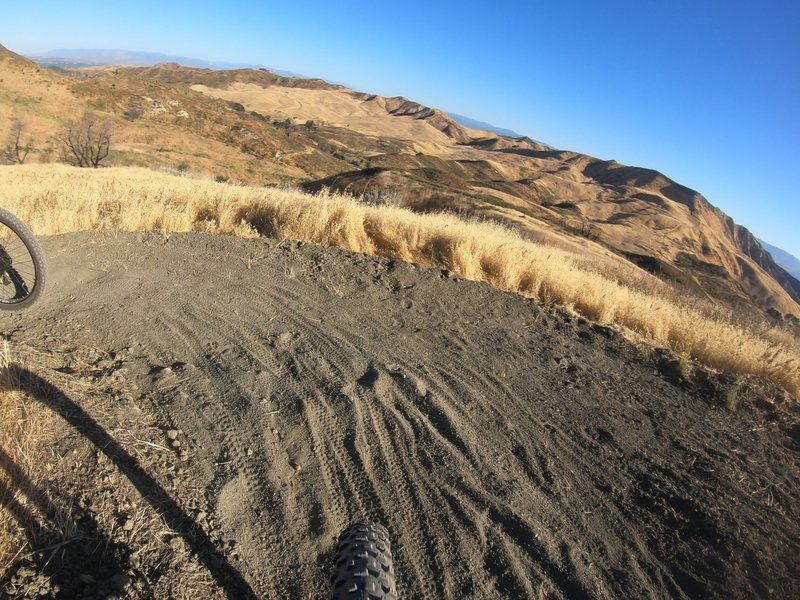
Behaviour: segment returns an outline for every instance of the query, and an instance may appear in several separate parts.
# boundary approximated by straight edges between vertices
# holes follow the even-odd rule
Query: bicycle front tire
[[[28,227],[12,213],[4,209],[0,209],[0,267],[0,310],[14,311],[28,308],[40,298],[44,290],[47,274],[46,262],[40,245]]]
[[[397,600],[395,577],[392,562],[391,548],[388,531],[383,526],[373,523],[355,523],[343,532],[339,539],[331,581],[333,589],[329,600]]]

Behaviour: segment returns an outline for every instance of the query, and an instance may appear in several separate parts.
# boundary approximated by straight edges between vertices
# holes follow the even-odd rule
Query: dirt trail
[[[179,540],[154,558],[131,564],[139,538],[119,526],[102,529],[115,549],[127,597],[143,598],[179,588],[193,572],[203,584],[202,597],[306,598],[324,597],[335,536],[354,519],[367,518],[384,522],[393,536],[398,580],[404,598],[800,597],[800,477],[797,430],[786,417],[794,408],[746,397],[739,412],[728,412],[708,377],[691,384],[670,381],[670,361],[640,352],[614,332],[450,274],[299,243],[189,235],[91,233],[45,239],[54,280],[41,306],[23,315],[0,316],[13,344],[43,358],[36,373],[78,403],[100,430],[83,436],[65,435],[65,445],[89,438],[114,464],[122,482],[109,492],[161,517],[152,528],[168,526]],[[89,376],[103,392],[81,396],[81,381]],[[120,446],[115,455],[100,447],[104,432]],[[163,568],[183,551],[182,568]],[[82,368],[74,367],[76,355],[87,357]],[[65,425],[82,432],[79,419]],[[136,454],[135,465],[118,457]]]

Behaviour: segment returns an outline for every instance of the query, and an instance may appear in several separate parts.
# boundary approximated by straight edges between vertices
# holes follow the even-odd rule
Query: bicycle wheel
[[[46,264],[42,250],[31,231],[14,215],[4,209],[0,209],[0,310],[19,310],[31,306],[42,294],[46,279]]]
[[[352,525],[342,533],[338,543],[334,569],[331,575],[332,591],[329,600],[396,600],[397,596],[394,572],[392,565],[391,547],[388,532],[383,526],[373,523],[357,523]]]

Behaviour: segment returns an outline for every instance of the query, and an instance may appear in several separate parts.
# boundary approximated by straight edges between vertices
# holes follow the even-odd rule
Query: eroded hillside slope
[[[265,82],[243,71],[229,77],[234,81],[192,86],[203,93],[241,103],[246,108],[304,122],[309,120],[354,130],[368,136],[402,140],[407,148],[399,153],[373,152],[369,157],[370,167],[341,177],[339,172],[318,184],[376,195],[381,188],[392,191],[409,205],[427,209],[453,208],[500,219],[539,231],[543,222],[556,229],[598,240],[607,247],[685,288],[742,308],[754,305],[773,314],[800,317],[800,283],[778,266],[749,233],[696,192],[652,170],[630,167],[570,152],[550,151],[527,138],[513,139],[463,128],[440,112],[400,98],[389,98],[355,93],[340,86],[301,87],[300,80],[273,77]],[[388,187],[374,175],[386,171],[397,173]]]

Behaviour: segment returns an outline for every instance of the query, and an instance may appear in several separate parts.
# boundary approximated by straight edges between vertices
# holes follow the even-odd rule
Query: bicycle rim
[[[39,283],[39,276],[34,258],[31,251],[26,244],[12,228],[0,220],[0,303],[8,307],[23,302],[29,298]]]

